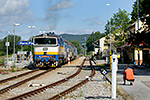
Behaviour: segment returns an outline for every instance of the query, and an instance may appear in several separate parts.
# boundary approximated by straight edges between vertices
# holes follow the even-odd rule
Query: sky
[[[69,34],[90,34],[93,32],[99,31],[102,33],[106,32],[105,31],[105,26],[108,19],[109,21],[110,17],[112,17],[114,13],[117,13],[119,8],[121,8],[121,10],[125,10],[129,13],[133,12],[132,11],[132,7],[135,0],[0,0],[0,29],[2,33],[0,33],[0,39],[2,39],[7,36],[7,31],[11,32],[9,34],[21,36],[22,41],[23,40],[27,40],[32,36],[42,34],[38,31],[43,31],[48,32],[52,31],[58,34],[68,33]],[[27,27],[30,26],[34,26],[36,27],[31,29]],[[19,26],[15,26],[13,25],[17,23],[21,24]],[[110,6],[106,6],[106,4],[110,4]],[[12,31],[15,30],[15,33]],[[130,15],[129,18],[131,17]]]

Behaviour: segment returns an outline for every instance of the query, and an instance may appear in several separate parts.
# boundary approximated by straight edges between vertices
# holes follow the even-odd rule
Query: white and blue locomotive
[[[35,36],[33,41],[34,43],[34,58],[33,56],[34,65],[37,67],[56,67],[61,64],[68,61],[68,57],[70,53],[70,59],[75,59],[77,55],[77,48],[71,43],[64,39],[58,35],[57,35],[53,32],[49,32],[51,33],[46,33]]]

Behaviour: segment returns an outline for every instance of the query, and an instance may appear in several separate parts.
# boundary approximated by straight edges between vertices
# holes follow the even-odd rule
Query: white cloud
[[[49,31],[50,31],[55,27],[51,25],[48,26],[45,26],[40,29],[40,30]]]
[[[89,30],[79,29],[71,29],[73,28],[69,29],[65,32],[67,33],[76,34],[90,34],[94,31],[93,30]]]
[[[88,18],[83,21],[94,21],[99,19],[99,17],[97,16],[89,18]]]
[[[100,21],[95,24],[99,25],[102,25],[103,23],[104,22]]]
[[[94,25],[102,25],[104,23],[101,21],[94,21],[89,24],[89,25],[93,26]]]
[[[0,6],[1,10],[0,8],[0,14],[3,15],[10,15],[19,14],[24,12],[28,12],[26,10],[28,9],[26,9],[29,5],[28,1],[29,2],[28,0],[1,0],[1,5]]]
[[[34,14],[28,9],[29,5],[29,0],[1,0],[0,9],[1,7],[0,12],[0,23],[1,21],[0,26],[4,25],[2,26],[6,25],[5,26],[11,25],[16,22],[27,22],[33,18],[30,17]]]
[[[74,6],[74,4],[75,3],[71,2],[65,0],[60,3],[57,3],[56,6],[52,6],[48,9],[53,10],[55,10],[53,11],[58,10],[70,8]]]
[[[85,22],[89,22],[89,25],[93,26],[94,25],[102,25],[104,23],[101,21],[99,21],[99,17],[97,16],[89,18],[88,18],[82,21]]]

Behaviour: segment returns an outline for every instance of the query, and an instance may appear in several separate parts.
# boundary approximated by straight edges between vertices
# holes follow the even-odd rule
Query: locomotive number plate
[[[45,47],[44,46],[43,51],[47,51],[48,49],[49,48]]]

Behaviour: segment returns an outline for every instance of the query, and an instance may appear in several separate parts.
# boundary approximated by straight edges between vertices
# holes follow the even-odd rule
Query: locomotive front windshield
[[[56,45],[56,39],[54,38],[35,38],[35,44],[38,45],[46,45],[44,44],[52,45]]]

